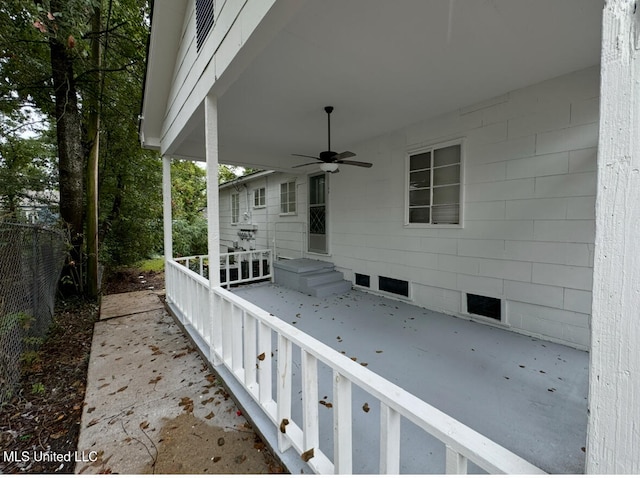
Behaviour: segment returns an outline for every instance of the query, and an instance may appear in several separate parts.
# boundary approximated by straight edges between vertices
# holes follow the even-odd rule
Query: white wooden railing
[[[220,254],[220,265],[221,277],[220,281],[222,286],[227,286],[259,280],[264,280],[272,278],[272,254],[271,250],[266,249],[264,250],[238,251]],[[209,259],[208,255],[183,257],[175,259],[176,262],[195,272],[204,277],[208,277],[209,271]]]
[[[166,288],[168,301],[182,322],[189,325],[209,347],[209,360],[216,366],[224,366],[246,390],[278,429],[278,447],[282,453],[291,447],[306,458],[313,455],[307,462],[314,472],[322,474],[352,474],[352,422],[352,387],[356,386],[373,396],[380,404],[379,453],[373,449],[372,455],[379,455],[379,474],[400,473],[400,418],[408,420],[427,433],[444,443],[446,451],[445,464],[447,474],[465,474],[469,460],[490,473],[525,474],[543,474],[542,470],[349,358],[278,318],[221,287],[210,289],[208,280],[173,260],[166,263]],[[319,379],[318,366],[322,362],[332,371],[333,391],[333,461],[320,448],[318,386]],[[302,384],[302,420],[297,424],[292,417],[292,393],[293,345],[300,348]]]

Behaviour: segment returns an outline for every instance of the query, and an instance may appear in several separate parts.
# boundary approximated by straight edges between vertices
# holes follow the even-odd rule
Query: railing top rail
[[[396,385],[357,363],[325,344],[242,298],[220,287],[214,287],[215,293],[238,306],[278,332],[282,336],[303,349],[391,408],[397,411],[412,422],[469,459],[490,473],[525,474],[545,474],[545,472],[498,444],[432,406],[428,404]]]

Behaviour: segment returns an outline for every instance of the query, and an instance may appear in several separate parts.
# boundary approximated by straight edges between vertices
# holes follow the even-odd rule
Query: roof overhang
[[[600,59],[602,0],[472,0],[461,2],[450,0],[403,0],[399,2],[384,0],[310,0],[303,3],[218,98],[219,162],[264,169],[289,170],[297,161],[290,153],[315,155],[326,148],[326,117],[322,107],[329,105],[336,107],[332,117],[332,150],[341,151],[378,136],[535,83],[598,64]],[[175,50],[179,15],[167,11],[184,8],[185,0],[156,0],[163,12],[157,25],[154,19],[147,90],[150,98],[168,90],[169,74],[164,77],[153,73],[168,66],[156,56],[173,57],[167,53]],[[204,115],[201,106],[190,116],[183,133],[169,148],[173,156],[204,160]],[[158,131],[161,105],[148,103],[145,112],[145,132]],[[172,14],[174,26],[165,25]],[[148,144],[154,144],[156,137],[147,137]],[[159,35],[157,29],[170,28]]]

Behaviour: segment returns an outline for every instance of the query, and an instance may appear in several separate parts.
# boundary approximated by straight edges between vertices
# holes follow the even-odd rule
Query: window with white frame
[[[281,184],[280,193],[280,214],[292,214],[296,213],[296,185],[295,181],[289,181]]]
[[[254,190],[254,207],[256,208],[265,207],[266,203],[266,188],[262,187],[263,188],[258,188]]]
[[[231,198],[231,223],[234,224],[239,222],[240,214],[240,193],[232,193]]]
[[[410,225],[416,224],[425,225],[460,225],[461,207],[461,196],[462,142],[458,142],[432,146],[409,154],[407,162],[408,187],[407,196],[406,223]]]

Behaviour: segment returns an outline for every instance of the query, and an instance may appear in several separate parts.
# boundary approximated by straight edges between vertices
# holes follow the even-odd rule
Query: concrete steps
[[[335,265],[329,262],[307,259],[280,260],[274,264],[275,283],[315,297],[326,297],[330,295],[345,293],[351,289],[351,282],[344,280],[342,273],[335,270]]]

